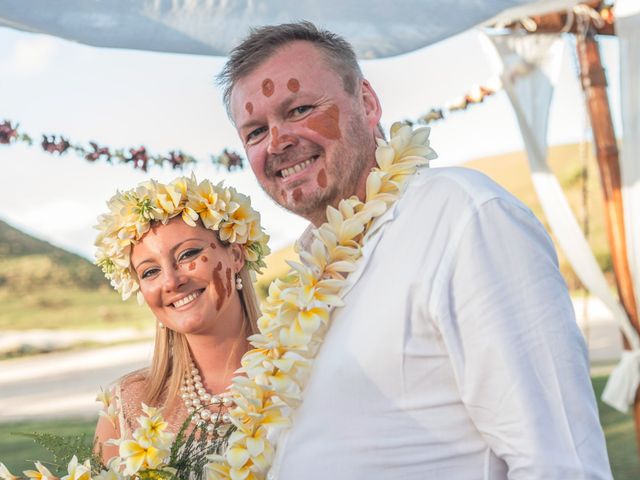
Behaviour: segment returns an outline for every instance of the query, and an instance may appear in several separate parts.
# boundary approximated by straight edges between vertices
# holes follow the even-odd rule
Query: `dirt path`
[[[65,416],[88,416],[97,415],[99,404],[95,402],[95,397],[101,386],[106,386],[125,373],[142,367],[148,364],[151,358],[152,346],[151,342],[145,342],[78,352],[55,353],[0,362],[0,423],[25,419],[60,417]]]

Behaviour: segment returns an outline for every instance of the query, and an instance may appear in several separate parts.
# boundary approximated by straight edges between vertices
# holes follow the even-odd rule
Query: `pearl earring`
[[[240,276],[238,275],[235,280],[236,288],[238,290],[242,290],[243,286],[242,280]]]
[[[165,327],[165,326],[162,322],[158,322],[158,324],[159,328],[164,329]]]

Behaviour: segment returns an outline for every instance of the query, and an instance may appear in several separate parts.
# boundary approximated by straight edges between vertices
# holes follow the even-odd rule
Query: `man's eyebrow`
[[[287,111],[296,101],[300,97],[300,93],[294,93],[290,92],[288,96],[279,103],[276,107],[277,110],[281,112]],[[242,124],[237,127],[238,130],[244,130],[255,127],[263,126],[264,122],[256,119],[250,118],[246,122]]]

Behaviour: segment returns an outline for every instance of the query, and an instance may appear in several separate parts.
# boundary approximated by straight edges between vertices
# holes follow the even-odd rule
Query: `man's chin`
[[[314,223],[318,222],[323,223],[326,219],[326,206],[336,204],[340,200],[335,198],[338,193],[333,189],[325,189],[321,191],[317,191],[307,192],[301,191],[297,195],[295,189],[288,194],[284,202],[279,202],[285,209]]]

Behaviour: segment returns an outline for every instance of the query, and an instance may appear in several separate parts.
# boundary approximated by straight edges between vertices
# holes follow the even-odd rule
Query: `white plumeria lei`
[[[132,272],[130,258],[131,248],[149,229],[153,221],[165,223],[179,214],[188,225],[194,226],[199,219],[205,228],[217,231],[221,241],[240,244],[243,248],[247,266],[256,271],[265,266],[263,259],[270,251],[267,244],[269,238],[260,225],[260,214],[251,207],[250,198],[229,187],[225,187],[220,183],[216,185],[207,180],[198,183],[194,175],[190,177],[179,177],[167,185],[153,180],[141,183],[134,189],[116,193],[107,203],[109,213],[101,215],[95,228],[100,232],[96,240],[96,264],[100,266],[113,287],[122,294],[123,301],[137,291],[140,302],[138,278]]]
[[[227,448],[223,455],[210,456],[211,463],[207,465],[207,479],[262,480],[272,463],[275,450],[267,437],[268,428],[289,428],[291,421],[284,411],[291,412],[300,404],[311,366],[330,324],[330,314],[334,307],[342,306],[341,292],[346,283],[346,276],[356,269],[356,262],[360,258],[364,236],[374,220],[388,210],[401,194],[404,183],[420,166],[437,157],[429,145],[429,128],[421,128],[414,131],[407,125],[393,124],[389,143],[379,139],[375,156],[378,167],[371,170],[367,178],[365,203],[354,196],[341,201],[338,208],[327,207],[327,221],[313,232],[314,239],[308,249],[299,253],[300,263],[289,262],[292,268],[286,280],[276,280],[270,285],[268,297],[262,306],[262,316],[258,321],[259,333],[248,338],[255,348],[243,355],[241,372],[247,375],[234,377],[230,390],[236,405],[230,413],[232,423],[238,428],[230,436]]]

